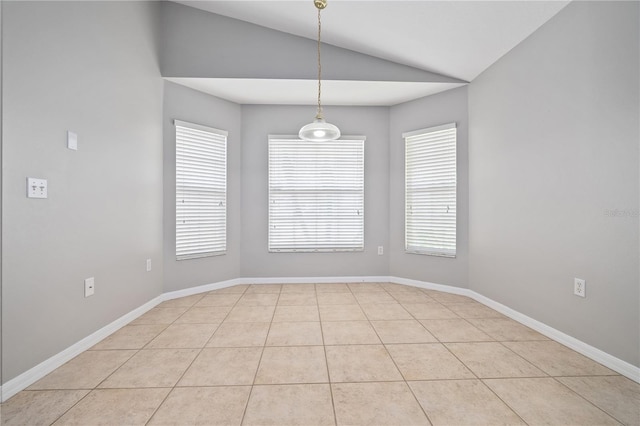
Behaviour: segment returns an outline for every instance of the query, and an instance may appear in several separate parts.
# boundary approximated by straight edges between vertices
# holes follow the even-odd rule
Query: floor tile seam
[[[337,425],[337,417],[334,398],[333,390],[330,384],[331,382],[330,370],[329,369],[328,360],[324,335],[324,331],[322,326],[322,322],[320,322],[320,329],[322,340],[322,346],[324,355],[327,378],[329,382],[329,388],[334,421],[334,424]],[[317,286],[313,286],[316,291],[315,296],[316,303],[316,307],[318,311],[318,317],[321,321],[320,307],[318,299]]]
[[[80,390],[88,390],[88,392],[81,398],[73,404],[59,416],[49,424],[53,425],[57,422],[69,412],[79,404],[93,392],[94,392],[95,388],[93,389],[77,389]]]
[[[433,424],[427,413],[425,409],[417,398],[415,394],[409,385],[406,378],[404,374],[397,364],[396,360],[394,359],[383,340],[380,336],[377,329],[373,325],[370,319],[370,327],[372,327],[378,338],[381,341],[385,351],[391,360],[394,366],[402,378],[402,381],[411,394],[425,416],[425,417],[430,424]]]
[[[400,374],[406,384],[406,379],[404,375],[398,366],[395,360],[392,356],[386,345],[380,336],[377,330],[373,324],[369,316],[364,310],[359,302],[356,298],[356,300],[360,308],[363,312],[369,323],[369,326],[373,329],[381,343],[380,343],[384,348],[385,351],[389,357],[392,361],[396,369]],[[405,309],[412,317],[414,316]]]
[[[410,315],[412,320],[417,321],[418,324],[430,335],[439,342],[440,341],[434,334],[429,331],[427,327],[422,324],[420,320],[417,319],[413,313],[412,313],[406,308],[404,306],[401,302],[400,306]],[[375,328],[375,327],[372,323],[371,326]],[[379,320],[376,320],[374,321],[378,321]],[[394,321],[392,320],[391,320],[389,321]],[[382,320],[381,320],[380,321],[384,321]]]
[[[407,387],[425,416],[430,425],[434,425],[434,423],[427,412],[427,411],[420,402],[420,401],[412,388],[407,380],[404,381],[406,387]]]
[[[147,346],[161,334],[169,328],[172,323],[164,324],[132,324],[130,323],[136,320],[132,320],[112,334],[106,337],[99,342],[95,345],[85,351],[85,352],[89,351],[93,351],[124,350],[135,350],[139,351],[146,348]],[[91,349],[114,334],[121,330],[125,327],[130,326],[145,325],[162,325],[165,327],[157,333],[148,341],[141,347],[137,348],[127,349],[119,348],[121,349]]]
[[[203,294],[201,298],[199,300],[195,302],[182,313],[177,317],[170,323],[168,323],[166,327],[159,333],[153,338],[148,341],[140,350],[147,348],[147,346],[151,344],[158,336],[164,332],[171,326],[177,323],[176,322],[176,321],[188,312],[192,307],[206,296],[206,294]],[[188,297],[190,296],[186,296],[184,297]],[[135,353],[134,356],[136,355]]]
[[[273,322],[273,317],[274,319],[276,309],[274,307],[269,325],[265,339],[265,343],[262,347],[252,382],[250,391],[249,392],[242,415],[240,423],[241,425],[245,423],[244,422],[246,414],[251,398],[253,391],[264,353]],[[276,305],[279,300],[282,290],[282,285],[280,285],[276,302]]]
[[[530,423],[527,423],[517,410],[513,407],[505,400],[492,388],[487,384],[486,385],[485,380],[497,380],[495,379],[482,379],[481,377],[480,381],[487,389],[494,395],[519,418],[523,421],[523,423],[528,425]],[[511,377],[507,377],[509,378],[500,378],[503,379],[514,379]]]
[[[522,418],[515,408],[510,405],[504,400],[489,386],[483,380],[521,380],[542,379],[546,380],[550,379],[561,385],[561,386],[570,391],[570,393],[577,395],[579,398],[587,402],[587,403],[622,425],[626,424],[617,418],[612,414],[608,412],[591,401],[582,395],[572,389],[561,382],[555,377],[548,376],[546,377],[510,377],[488,378],[484,378],[480,379],[487,388],[488,388],[505,404],[519,417]]]
[[[208,325],[215,324],[219,326],[223,321],[221,319],[220,322],[183,322],[175,324],[177,325]]]
[[[94,390],[99,389],[102,384],[104,383],[118,371],[128,362],[139,353],[144,349],[144,347],[136,350],[132,350],[136,352],[130,356],[123,362],[119,365],[110,373],[97,384],[93,389]],[[152,341],[156,338],[152,339],[150,340]]]
[[[208,384],[204,385],[177,385],[172,388],[175,389],[182,389],[205,388],[210,388],[214,389],[221,388],[228,388],[243,387],[248,388],[254,386],[251,384]]]
[[[535,363],[527,359],[522,355],[510,348],[501,341],[499,341],[495,343],[497,343],[501,345],[503,347],[507,349],[521,359],[543,373],[548,377],[552,377],[552,375],[545,370],[547,369],[544,369]]]
[[[207,340],[201,348],[193,348],[199,350],[187,367],[184,370],[180,376],[176,381],[173,386],[171,391],[167,395],[163,401],[164,402],[168,396],[168,395],[172,393],[175,388],[180,382],[184,377],[187,372],[193,365],[198,358],[202,353],[207,346],[207,345],[211,340],[220,326],[227,318],[233,309],[236,305],[238,301],[246,291],[247,289],[245,290],[236,301],[229,311]],[[160,404],[153,413],[158,412],[157,411],[162,404]],[[152,414],[150,419],[154,416]]]
[[[525,421],[525,419],[518,413],[516,409],[509,404],[489,386],[485,383],[483,378],[478,378],[477,380],[497,398],[513,413],[523,422],[523,424],[529,425],[529,423]]]
[[[476,318],[462,318],[464,321],[472,327],[495,341],[497,341],[497,339],[478,327],[472,323],[469,319],[478,319]]]
[[[159,324],[155,323],[151,324],[132,324],[135,320],[134,318],[118,330],[126,326],[133,325],[131,326],[142,325],[165,325],[165,327],[161,330],[143,346],[137,349],[126,349],[127,350],[135,350],[135,352],[101,381],[97,385],[92,388],[70,389],[55,389],[58,390],[87,390],[88,392],[81,398],[72,405],[53,421],[51,424],[53,424],[59,420],[93,392],[97,390],[110,389],[114,388],[100,388],[100,386],[121,368],[125,364],[146,347],[150,342],[154,340],[179,318],[193,306],[189,307],[172,322],[167,324]],[[120,351],[125,349],[103,349],[98,351]],[[84,352],[92,351],[90,347]],[[171,393],[171,389],[165,398]],[[157,410],[162,403],[155,408]],[[138,389],[136,388],[127,388],[130,389]],[[194,304],[198,302],[194,302]]]
[[[614,374],[593,374],[593,373],[581,375],[570,375],[564,374],[560,375],[556,375],[550,376],[558,379],[565,378],[571,379],[572,378],[591,378],[614,377],[626,377],[618,373],[614,372],[612,373]],[[626,378],[630,381],[631,379]],[[638,384],[634,382],[637,386]]]
[[[455,357],[470,371],[479,379],[481,379],[481,377],[473,371],[469,365],[468,365],[461,359],[448,347],[446,343],[443,343],[447,350]],[[543,373],[545,376],[532,376],[535,377],[550,377],[546,372],[539,368],[535,365],[531,363],[518,354],[516,353],[517,356],[522,359],[528,364],[532,366]],[[494,342],[476,342],[479,343],[497,343],[513,352],[507,347],[503,345],[498,341]],[[512,376],[502,377],[500,378],[507,378],[511,377],[516,378]],[[464,342],[460,344],[464,344],[468,342]]]
[[[172,390],[176,386],[134,386],[130,387],[122,386],[117,386],[115,387],[110,387],[96,388],[91,390],[94,391],[101,391],[124,390],[138,390],[159,389],[167,389]]]
[[[174,387],[169,388],[169,390],[161,402],[157,406],[153,412],[149,417],[145,423],[145,426],[149,424],[151,420],[155,415],[158,411],[160,407],[164,404],[175,388],[175,384]]]
[[[552,379],[566,389],[567,389],[573,394],[578,396],[578,397],[602,412],[622,425],[626,424],[622,420],[618,419],[613,413],[610,413],[603,408],[599,406],[594,402],[589,399],[585,396],[571,388],[565,384],[558,380],[558,377],[551,376]]]
[[[480,379],[479,375],[472,369],[449,348],[446,343],[441,343],[442,346],[456,359],[477,379]]]
[[[498,341],[492,340],[477,340],[479,341],[473,340],[441,340],[434,336],[438,341],[422,342],[409,342],[405,343],[401,342],[385,342],[388,344],[404,344],[408,345],[417,344],[455,344],[462,343],[460,344],[469,343],[499,343]]]

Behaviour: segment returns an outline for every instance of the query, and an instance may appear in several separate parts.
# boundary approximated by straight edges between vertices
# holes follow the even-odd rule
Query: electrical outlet
[[[84,280],[84,282],[85,298],[93,295],[95,290],[95,281],[94,277],[91,277]]]
[[[574,295],[581,297],[586,297],[586,283],[584,279],[574,278]]]
[[[146,262],[146,271],[149,272],[152,270],[152,266],[151,259],[147,259]]]
[[[384,251],[384,250],[383,246],[378,246],[377,253],[379,255],[383,255]]]

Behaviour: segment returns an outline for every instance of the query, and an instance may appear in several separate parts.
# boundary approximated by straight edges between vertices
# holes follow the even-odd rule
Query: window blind
[[[455,257],[456,253],[456,130],[454,123],[403,134],[405,142],[405,251],[413,253]]]
[[[268,246],[269,252],[311,252],[334,251],[356,251],[364,249],[364,137],[324,142],[313,142],[290,138],[269,136],[269,225]]]
[[[180,260],[224,254],[226,250],[226,181],[227,169],[226,148],[227,132],[177,120],[175,124],[176,132],[176,259]]]

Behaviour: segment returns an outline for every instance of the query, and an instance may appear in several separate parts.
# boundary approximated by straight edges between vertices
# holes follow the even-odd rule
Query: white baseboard
[[[530,328],[557,342],[562,344],[589,358],[634,381],[640,383],[640,368],[613,356],[601,350],[534,319],[473,291],[469,290],[469,296],[481,303]]]
[[[164,293],[160,296],[163,301],[170,300],[216,290],[241,284],[245,284],[245,280],[241,278],[237,279],[233,279],[189,288],[170,292]]]
[[[389,277],[389,282],[427,289],[432,290],[440,291],[448,293],[460,295],[469,296],[469,289],[451,286],[416,280],[397,277]]]
[[[284,277],[262,278],[240,278],[164,293],[130,312],[66,349],[0,386],[1,401],[3,402],[43,377],[154,307],[163,301],[198,294],[241,284],[337,283],[388,282],[467,296],[552,339],[635,381],[640,383],[640,368],[626,362],[566,334],[469,289],[391,276],[348,276],[344,277]]]
[[[126,314],[62,351],[16,377],[8,381],[0,387],[1,402],[5,401],[45,376],[54,370],[88,349],[159,304],[163,300],[161,295]]]
[[[636,382],[640,383],[640,368],[620,359],[532,318],[512,309],[478,293],[469,289],[449,286],[396,277],[390,277],[390,282],[467,296],[542,334],[551,339],[558,342],[628,378]]]
[[[290,284],[333,283],[356,283],[389,282],[390,277],[386,276],[338,276],[336,277],[283,277],[261,278],[252,277],[248,278],[242,278],[245,284]]]

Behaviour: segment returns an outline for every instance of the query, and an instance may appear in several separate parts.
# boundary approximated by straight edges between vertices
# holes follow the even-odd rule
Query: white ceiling
[[[531,34],[570,2],[563,1],[411,1],[328,0],[328,6],[322,13],[322,34],[323,42],[391,61],[467,81],[471,81],[501,57]],[[317,33],[317,15],[312,0],[262,1],[245,1],[188,0],[175,2],[314,40]],[[313,104],[313,97],[294,95],[301,91],[314,90],[312,81],[290,80],[175,79],[178,83],[240,103],[281,104]],[[458,85],[434,83],[364,82],[323,82],[323,103],[327,105],[391,105],[446,90]]]
[[[317,105],[317,80],[289,80],[202,78],[165,78],[169,81],[240,104]],[[365,81],[322,81],[322,105],[354,105],[365,106],[394,105],[465,85],[457,83],[397,82]]]

